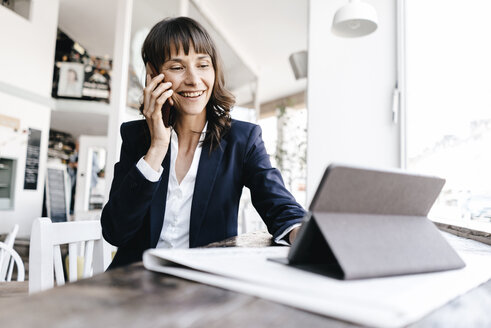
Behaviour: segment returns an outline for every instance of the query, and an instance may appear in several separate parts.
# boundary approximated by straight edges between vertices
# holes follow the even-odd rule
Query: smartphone
[[[169,127],[173,122],[170,121],[173,120],[173,115],[171,115],[172,105],[171,107],[168,101],[166,101],[162,107],[162,116],[163,122],[165,127]],[[148,68],[151,72],[151,78],[155,77],[158,73],[151,63],[148,62],[147,65]],[[161,82],[162,83],[166,81]]]
[[[172,108],[167,100],[162,107],[162,116],[163,122],[165,127],[169,127],[171,125],[170,118],[171,115],[170,114]]]

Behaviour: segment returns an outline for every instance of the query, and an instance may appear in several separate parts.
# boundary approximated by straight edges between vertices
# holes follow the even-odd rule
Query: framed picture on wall
[[[89,61],[85,66],[85,80],[83,84],[82,95],[84,99],[96,100],[109,102],[110,94],[110,78],[112,62],[108,58],[97,57],[91,56]]]
[[[80,63],[62,62],[58,64],[60,69],[59,74],[59,80],[57,92],[57,95],[61,97],[67,97],[82,98],[82,90],[84,79],[84,65]]]

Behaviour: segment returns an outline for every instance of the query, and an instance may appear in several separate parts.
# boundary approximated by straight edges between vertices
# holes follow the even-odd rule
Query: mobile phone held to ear
[[[162,117],[164,125],[167,129],[170,125],[170,117],[171,107],[168,100],[167,100],[162,107]]]
[[[164,125],[167,129],[171,124],[171,113],[172,107],[169,103],[169,98],[164,104],[162,107],[162,117]],[[148,62],[146,66],[147,67],[147,71],[149,70],[152,78],[158,75],[158,72],[150,62]]]

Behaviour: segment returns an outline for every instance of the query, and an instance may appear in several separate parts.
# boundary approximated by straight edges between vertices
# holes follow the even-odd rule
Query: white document
[[[152,249],[145,252],[143,258],[144,266],[148,269],[219,287],[260,297],[309,311],[364,325],[383,327],[398,327],[410,324],[456,297],[485,282],[491,278],[491,258],[489,247],[476,242],[469,250],[469,242],[462,243],[456,238],[448,237],[449,240],[467,265],[464,269],[442,272],[383,278],[346,281],[339,280],[308,272],[267,260],[269,258],[286,257],[289,247],[247,248],[172,249]]]

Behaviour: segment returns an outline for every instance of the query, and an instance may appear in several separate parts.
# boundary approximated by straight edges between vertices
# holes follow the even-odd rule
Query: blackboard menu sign
[[[66,172],[63,168],[47,168],[47,181],[46,185],[47,187],[46,191],[47,197],[47,209],[48,215],[52,222],[60,222],[67,221],[68,215],[67,203],[66,194],[65,176]]]
[[[25,168],[24,189],[31,190],[37,190],[37,184],[39,169],[40,146],[41,142],[41,131],[36,129],[29,128],[28,140],[26,161]]]

